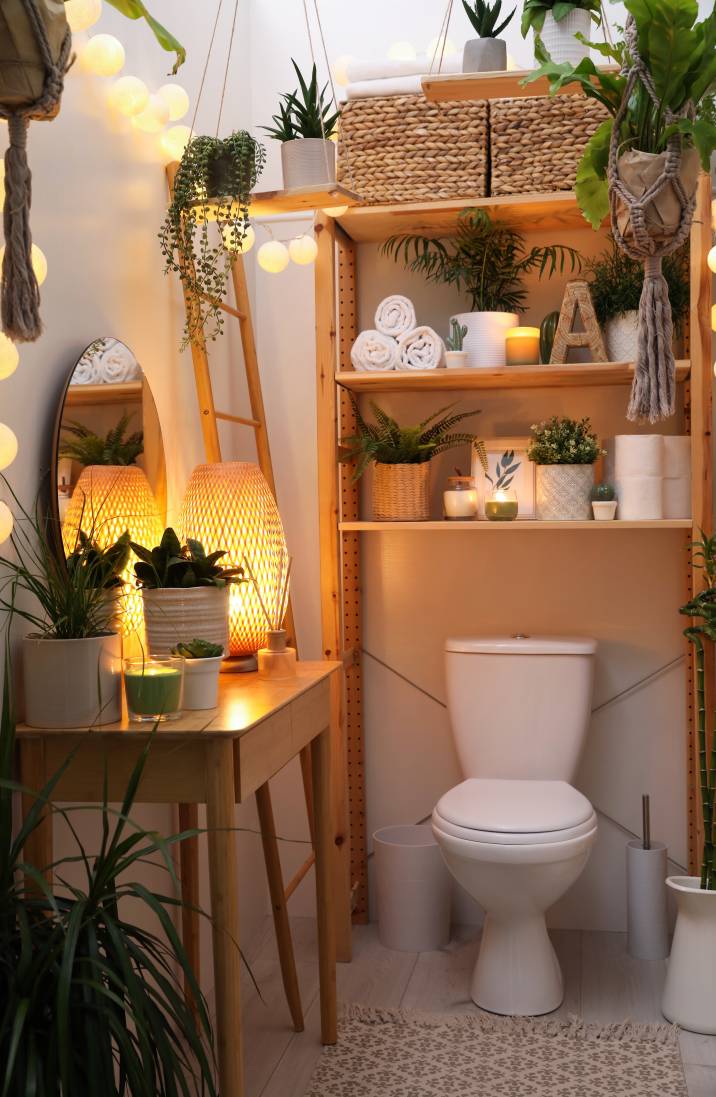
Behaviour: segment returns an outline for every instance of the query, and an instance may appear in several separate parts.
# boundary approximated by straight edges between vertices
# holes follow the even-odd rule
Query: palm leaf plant
[[[144,436],[141,430],[126,434],[131,417],[130,413],[125,413],[103,438],[82,423],[70,420],[62,424],[63,435],[60,442],[59,457],[72,459],[84,466],[98,465],[117,466],[127,466],[135,464],[137,459],[144,451]]]
[[[278,113],[272,116],[273,126],[260,127],[271,137],[283,143],[289,141],[299,139],[329,139],[334,133],[339,117],[339,112],[333,110],[328,94],[328,83],[319,91],[316,63],[313,64],[310,80],[306,80],[295,60],[291,59],[300,86],[292,92],[284,93],[280,99]]]
[[[502,22],[497,25],[502,11],[502,0],[498,0],[492,5],[489,0],[462,0],[464,10],[477,35],[481,38],[497,38],[502,31],[508,26],[515,14],[515,7]]]

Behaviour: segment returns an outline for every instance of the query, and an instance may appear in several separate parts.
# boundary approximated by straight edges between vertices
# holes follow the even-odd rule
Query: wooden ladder
[[[236,307],[222,301],[218,307],[239,322],[251,414],[251,418],[235,415],[215,408],[206,342],[201,331],[194,335],[190,344],[206,460],[213,463],[222,461],[218,420],[253,429],[259,466],[275,498],[276,492],[243,257],[238,253],[232,260],[231,275]],[[256,801],[283,983],[295,1031],[303,1031],[304,1023],[287,907],[287,902],[315,862],[314,850],[285,887],[283,880],[270,791],[268,781],[256,791]],[[182,930],[185,949],[198,980],[200,968],[199,947],[199,875],[198,842],[195,838],[180,844],[180,862],[182,894],[185,902],[182,914]],[[311,763],[310,746],[299,753],[312,845],[314,837],[311,792]],[[198,806],[182,803],[179,807],[180,831],[196,829],[198,825]],[[171,199],[178,163],[167,166],[167,180]],[[182,282],[187,315],[196,308],[195,300]],[[295,637],[292,606],[290,600],[285,624],[290,636]]]

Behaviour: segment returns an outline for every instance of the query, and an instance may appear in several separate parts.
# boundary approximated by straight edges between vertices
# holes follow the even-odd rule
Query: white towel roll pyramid
[[[678,478],[691,477],[691,440],[689,435],[677,436],[664,435],[662,439],[663,449],[663,475],[668,478]]]
[[[660,477],[663,473],[663,448],[661,435],[650,435],[629,434],[614,436],[614,479],[619,480],[632,477]]]
[[[630,476],[615,479],[615,489],[618,502],[618,511],[617,516],[618,520],[635,521],[659,520],[663,518],[662,476]]]
[[[426,371],[438,368],[443,363],[445,347],[441,338],[430,326],[420,326],[400,337],[398,341],[399,356],[400,360],[398,368],[401,370]]]
[[[375,330],[368,330],[360,333],[355,341],[351,350],[351,360],[355,371],[376,372],[381,372],[394,370],[398,368],[399,360],[399,350],[397,341],[391,337]]]
[[[415,308],[409,298],[401,295],[393,295],[386,298],[379,304],[375,314],[375,326],[378,331],[396,339],[414,329],[416,325],[416,317]]]

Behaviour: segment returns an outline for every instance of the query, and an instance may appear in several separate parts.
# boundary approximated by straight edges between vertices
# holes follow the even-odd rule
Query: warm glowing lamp
[[[169,163],[180,160],[192,136],[192,131],[190,127],[185,125],[177,125],[169,128],[161,135],[160,142],[162,149]]]
[[[407,41],[402,40],[393,43],[390,47],[387,55],[389,59],[396,61],[412,61],[416,59],[417,53],[414,45]]]
[[[436,37],[431,40],[428,45],[426,51],[428,58],[438,57],[438,59],[442,56],[447,57],[458,53],[456,44],[449,38],[444,40],[444,46],[442,37]]]
[[[36,245],[32,243],[31,250],[31,264],[37,280],[38,286],[42,285],[46,279],[48,268],[46,257],[40,248]],[[1,271],[5,252],[4,245],[0,250],[0,269]]]
[[[98,34],[89,39],[81,54],[81,61],[84,68],[94,75],[107,77],[115,75],[122,70],[125,60],[125,51],[120,41],[114,36],[107,34]]]
[[[257,260],[262,269],[270,273],[280,273],[288,267],[289,259],[289,252],[285,245],[279,241],[272,240],[263,244],[259,249],[257,253]]]
[[[151,95],[145,108],[139,113],[132,117],[132,125],[140,131],[152,134],[160,132],[169,120],[169,111],[165,101],[156,94]]]
[[[0,380],[4,380],[12,375],[17,367],[19,362],[19,353],[15,345],[4,333],[0,332]]]
[[[11,535],[13,528],[13,519],[11,511],[5,503],[0,501],[0,543],[6,541]]]
[[[716,273],[716,246],[713,246],[709,251],[707,257],[707,264],[709,268],[712,272]]]
[[[287,555],[282,523],[273,495],[263,475],[255,464],[243,461],[199,465],[193,472],[186,491],[180,522],[182,537],[200,540],[207,552],[223,549],[228,553],[222,560],[229,566],[245,566],[246,558],[256,579],[259,594],[251,583],[243,583],[232,587],[230,605],[230,655],[243,657],[252,656],[263,646],[268,628],[261,602],[272,615],[280,592]]]
[[[298,265],[309,265],[314,262],[318,253],[318,247],[312,235],[302,235],[291,240],[288,246],[289,255],[291,260]]]
[[[149,100],[149,92],[146,84],[139,77],[128,75],[120,78],[113,83],[109,91],[108,99],[111,107],[126,117],[134,116],[144,110]]]
[[[169,121],[175,122],[178,121],[186,115],[189,109],[190,104],[188,95],[184,88],[177,84],[166,84],[159,88],[157,94],[165,103],[169,112]]]
[[[254,245],[256,236],[255,231],[251,225],[247,226],[241,240],[241,226],[239,225],[235,234],[231,225],[223,226],[222,233],[224,245],[227,251],[236,254],[244,254],[251,250]],[[237,247],[237,240],[240,241]]]
[[[65,0],[64,10],[70,29],[75,33],[87,30],[95,24],[101,16],[102,12],[101,0]]]
[[[110,466],[90,465],[83,469],[75,487],[63,522],[62,533],[65,550],[68,554],[75,547],[80,527],[102,548],[110,547],[128,529],[132,541],[149,548],[159,545],[163,529],[157,504],[144,471],[136,465],[124,466]],[[141,593],[132,586],[123,600],[123,632],[127,635],[144,627]],[[133,553],[122,576],[126,584],[133,583],[134,554]]]
[[[18,448],[18,440],[11,428],[0,422],[0,470],[4,470],[10,466],[17,456]]]
[[[334,80],[337,85],[341,87],[347,87],[350,82],[349,71],[349,65],[353,59],[351,55],[344,54],[340,56],[333,62],[332,69]]]

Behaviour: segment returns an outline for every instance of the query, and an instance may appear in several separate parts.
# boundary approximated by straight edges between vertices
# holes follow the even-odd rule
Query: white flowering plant
[[[592,430],[590,419],[586,418],[578,421],[564,417],[555,416],[531,427],[531,436],[528,452],[529,459],[538,465],[574,465],[593,464],[604,452],[600,447],[597,437]]]

